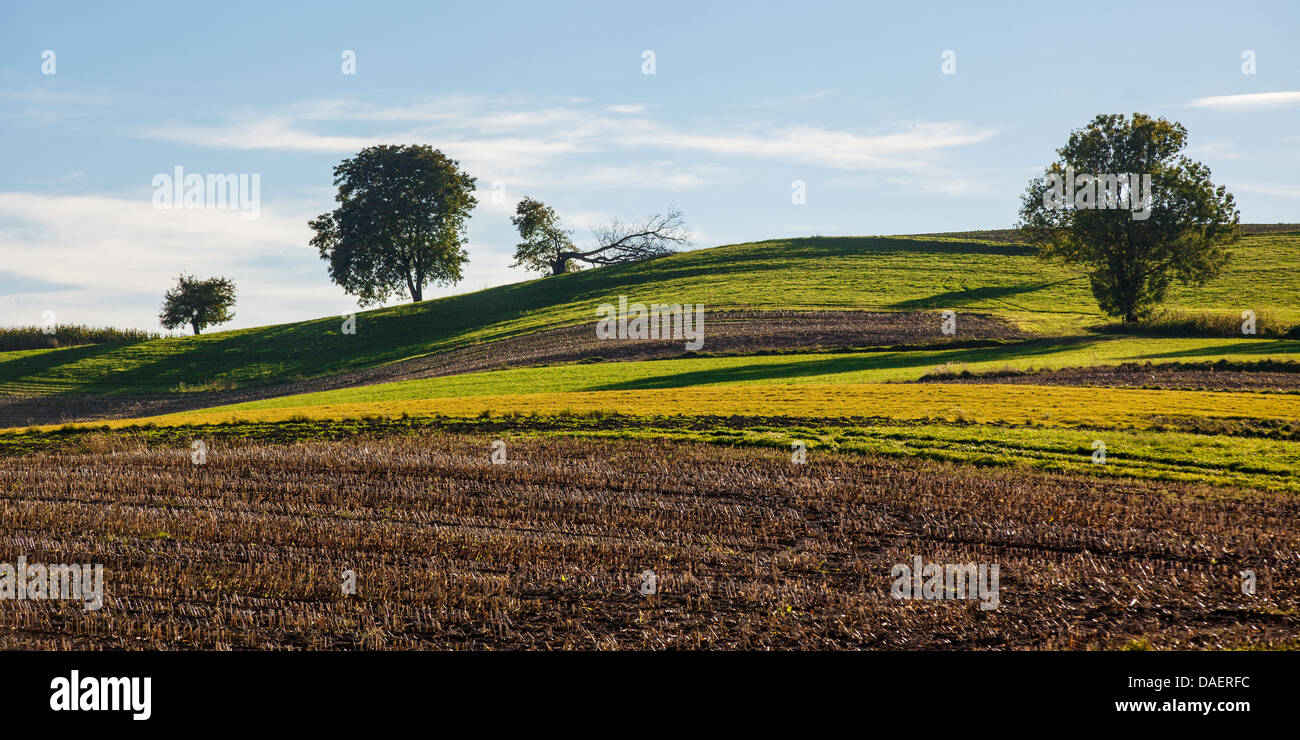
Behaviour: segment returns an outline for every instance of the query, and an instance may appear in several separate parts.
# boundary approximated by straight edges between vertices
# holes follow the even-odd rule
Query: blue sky
[[[241,289],[234,328],[347,313],[356,302],[331,283],[309,240],[306,220],[333,207],[332,167],[364,146],[379,143],[427,143],[440,148],[479,179],[480,203],[469,223],[471,261],[463,283],[425,291],[430,298],[534,277],[509,266],[515,239],[508,220],[515,201],[527,194],[553,205],[580,240],[605,219],[645,216],[675,202],[685,213],[699,247],[786,236],[914,233],[1010,226],[1026,182],[1046,165],[1069,133],[1099,113],[1139,111],[1180,121],[1190,130],[1190,152],[1236,195],[1244,222],[1300,222],[1300,3],[994,3],[511,3],[18,3],[0,0],[0,325],[37,325],[47,310],[61,322],[155,328],[161,296],[176,272],[234,277]],[[253,220],[234,211],[154,209],[153,178],[180,166],[188,173],[259,174],[261,209]],[[344,50],[355,52],[356,75],[342,74]],[[941,73],[944,50],[955,52],[956,74]],[[791,203],[795,180],[805,183],[806,204]],[[1255,74],[1242,74],[1244,50],[1255,52]],[[44,51],[54,51],[54,74],[43,74]],[[654,51],[654,74],[644,74],[646,50]]]

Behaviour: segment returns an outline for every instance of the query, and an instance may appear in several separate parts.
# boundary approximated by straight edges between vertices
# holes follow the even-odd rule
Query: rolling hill
[[[1015,331],[1050,337],[1088,336],[1088,328],[1104,322],[1083,279],[1076,271],[1037,259],[1027,245],[961,237],[921,236],[784,239],[703,249],[640,263],[529,281],[446,298],[358,313],[356,334],[343,334],[339,317],[189,337],[44,350],[0,353],[0,393],[22,395],[179,394],[182,390],[255,387],[353,373],[594,321],[594,307],[626,294],[631,301],[704,303],[709,311],[863,311],[889,314],[950,309],[1000,320]],[[1275,324],[1300,324],[1300,234],[1266,233],[1244,236],[1228,273],[1204,287],[1177,290],[1168,303],[1169,308],[1235,314],[1248,307]],[[863,346],[896,344],[877,337],[855,343]],[[1275,347],[1286,355],[1294,349],[1280,344]]]

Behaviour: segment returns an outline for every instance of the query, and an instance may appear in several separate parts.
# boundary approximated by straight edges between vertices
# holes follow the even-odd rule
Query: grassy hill
[[[1016,344],[1002,346],[927,350],[712,357],[531,367],[404,381],[285,396],[213,408],[222,417],[238,412],[288,408],[295,412],[338,404],[376,404],[438,398],[477,398],[473,413],[493,405],[482,398],[503,397],[499,410],[512,395],[697,388],[713,386],[793,386],[914,381],[936,367],[955,365],[973,372],[1009,369],[1049,369],[1129,362],[1190,362],[1223,359],[1242,363],[1263,358],[1300,361],[1300,340],[1272,339],[1186,339],[1122,337],[1049,340],[1032,345]],[[741,414],[754,399],[742,394],[730,394],[731,406],[718,411]],[[970,394],[990,393],[986,388],[963,391]],[[206,417],[199,411],[193,418]]]
[[[191,337],[57,349],[0,353],[0,393],[171,393],[182,387],[230,387],[306,379],[381,365],[450,349],[593,320],[596,305],[627,295],[631,301],[704,303],[708,309],[856,309],[890,311],[949,309],[984,312],[1007,318],[1028,331],[1061,336],[1078,334],[1103,320],[1083,278],[1075,270],[1037,259],[1029,246],[978,239],[928,236],[924,237],[860,237],[775,240],[704,249],[646,262],[529,281],[452,297],[359,313],[356,335],[342,335],[338,317]],[[1183,310],[1239,313],[1246,307],[1287,324],[1300,323],[1300,234],[1261,234],[1244,237],[1228,273],[1204,288],[1177,290],[1168,305]]]

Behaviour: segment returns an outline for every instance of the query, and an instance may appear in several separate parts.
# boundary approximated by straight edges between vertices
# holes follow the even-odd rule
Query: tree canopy
[[[593,265],[607,265],[627,263],[670,254],[690,245],[690,237],[682,213],[674,206],[640,221],[613,221],[594,230],[595,246],[585,250],[576,247],[552,208],[535,199],[526,197],[518,203],[513,221],[523,240],[517,245],[514,266],[557,275],[580,268],[582,263]]]
[[[476,179],[461,171],[457,162],[426,145],[380,145],[366,148],[334,169],[337,209],[308,222],[315,233],[311,243],[328,263],[330,278],[359,300],[361,306],[381,304],[393,296],[409,296],[412,301],[421,301],[427,284],[454,284],[462,278],[463,267],[467,262],[465,224],[478,200],[473,195]]]
[[[554,210],[540,201],[525,196],[516,206],[516,214],[511,220],[523,240],[516,247],[514,267],[523,267],[528,270],[558,274],[582,268],[569,255],[576,254],[576,249],[570,237],[570,233],[561,228],[559,219]]]
[[[1180,154],[1186,145],[1187,131],[1181,124],[1135,112],[1131,119],[1122,114],[1100,114],[1083,129],[1072,132],[1042,177],[1032,180],[1023,196],[1019,225],[1038,246],[1040,255],[1088,267],[1093,293],[1106,313],[1132,323],[1149,316],[1154,306],[1164,299],[1173,281],[1196,286],[1220,274],[1230,256],[1226,247],[1236,239],[1239,216],[1232,194],[1211,182],[1209,168]]]
[[[192,276],[180,274],[174,287],[165,294],[163,306],[159,315],[160,325],[169,330],[187,326],[191,327],[195,335],[199,335],[202,329],[212,325],[228,322],[234,318],[233,309],[236,299],[236,286],[232,281],[221,277],[200,280]]]

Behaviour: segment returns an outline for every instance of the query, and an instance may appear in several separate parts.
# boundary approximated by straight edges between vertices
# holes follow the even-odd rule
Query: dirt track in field
[[[1246,364],[1238,364],[1221,367],[1209,362],[1161,365],[1128,363],[1120,365],[1071,368],[1020,373],[948,374],[924,377],[921,382],[981,384],[1021,384],[1144,388],[1182,390],[1254,391],[1286,393],[1300,393],[1300,365],[1282,368],[1282,363],[1264,363],[1268,367],[1276,367],[1280,369],[1257,369]]]
[[[813,452],[803,466],[778,451],[650,442],[506,438],[506,463],[490,463],[491,437],[434,435],[286,445],[214,444],[204,465],[192,464],[188,447],[152,449],[106,438],[96,451],[0,458],[0,562],[103,563],[106,605],[98,612],[64,601],[9,601],[0,608],[0,647],[44,649],[490,648],[1061,649],[1123,647],[1136,639],[1157,648],[1295,647],[1300,630],[1300,503],[1292,497],[1189,486],[972,468]],[[981,611],[978,600],[897,600],[890,570],[916,556],[928,563],[999,565],[998,607]],[[356,572],[357,594],[342,593],[343,570]],[[1256,594],[1242,594],[1242,570],[1256,573]],[[646,570],[654,570],[656,594],[641,593]]]
[[[298,382],[223,391],[160,396],[10,396],[0,398],[0,428],[147,416],[304,393],[489,370],[598,360],[649,360],[686,356],[685,340],[597,340],[594,322],[500,340],[365,370]],[[710,311],[705,314],[705,342],[701,353],[720,354],[890,346],[941,345],[955,342],[1022,339],[1025,335],[1004,320],[980,314],[962,313],[957,336],[942,335],[939,314],[926,312],[797,311]]]

